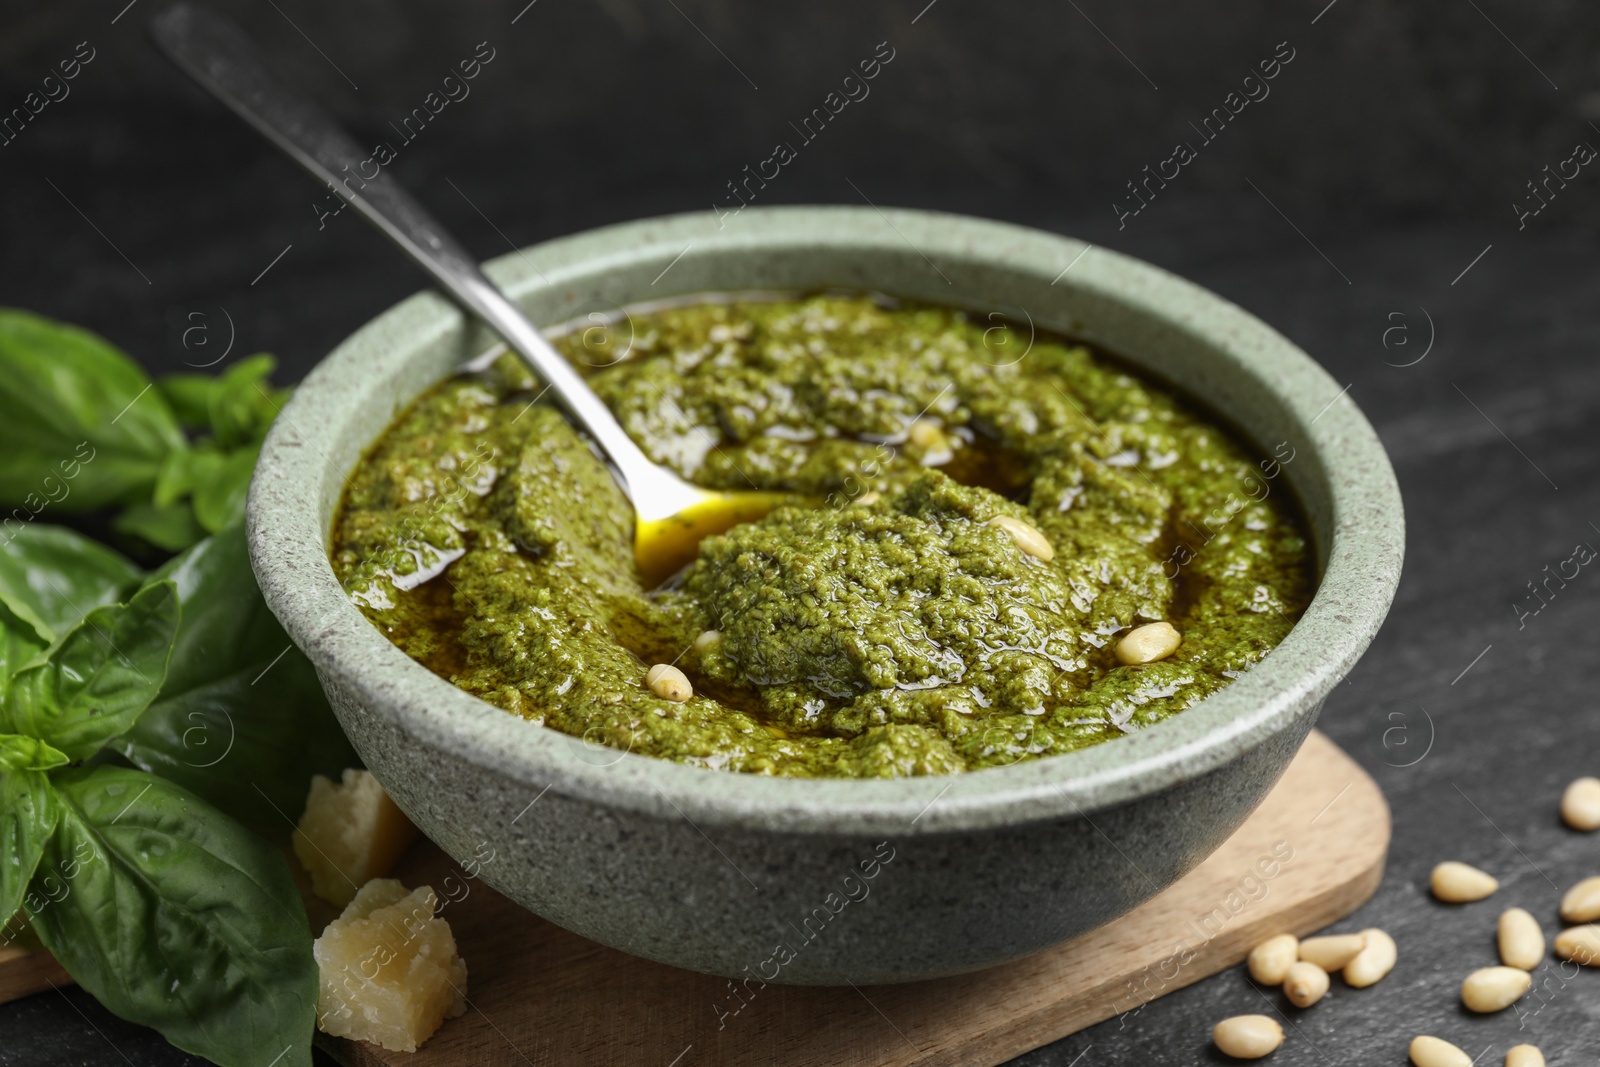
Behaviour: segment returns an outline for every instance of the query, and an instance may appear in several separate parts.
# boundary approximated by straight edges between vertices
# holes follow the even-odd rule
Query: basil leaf
[[[23,667],[29,664],[48,646],[48,642],[40,638],[35,627],[15,614],[0,599],[0,709],[3,709],[14,676]]]
[[[0,601],[33,626],[39,637],[47,644],[95,608],[118,602],[140,582],[142,572],[123,556],[76,532],[60,526],[39,525],[27,527],[0,548]]]
[[[185,502],[162,507],[151,504],[138,504],[125,509],[111,524],[118,532],[139,537],[157,547],[170,551],[180,551],[193,545],[205,536],[205,531],[199,524],[190,505]]]
[[[193,493],[197,485],[215,478],[225,462],[225,455],[207,442],[194,447],[175,450],[167,456],[154,486],[153,503],[158,507],[172,506]]]
[[[97,608],[32,663],[15,674],[0,715],[0,730],[44,739],[75,760],[93,755],[108,740],[128,730],[155,697],[165,679],[180,613],[176,590],[169,581],[142,588],[127,604]]]
[[[265,381],[277,365],[273,356],[262,353],[247,358],[232,366],[216,380],[216,386],[209,399],[208,416],[215,439],[220,446],[228,448],[259,441],[264,435],[281,404],[273,396]]]
[[[308,920],[282,853],[185,790],[139,771],[106,765],[59,772],[53,778],[61,813],[33,882],[37,891],[47,872],[61,872],[70,891],[29,913],[39,937],[79,984],[116,1015],[159,1030],[173,1045],[227,1067],[309,1067],[319,983]]]
[[[219,447],[228,448],[243,444],[259,442],[287,398],[288,390],[273,389],[267,380],[277,365],[274,357],[264,352],[239,361],[220,375],[178,374],[164,376],[155,383],[184,427],[193,430],[210,429]]]
[[[209,408],[211,395],[218,379],[210,375],[184,373],[164,375],[156,380],[156,388],[160,391],[182,426],[191,430],[201,430],[209,427]]]
[[[71,762],[67,756],[47,743],[36,738],[13,734],[0,734],[0,772],[48,771],[65,765]]]
[[[27,887],[38,866],[42,852],[56,825],[58,811],[48,778],[37,770],[19,770],[0,774],[0,916],[11,917],[22,907]]]
[[[360,763],[333,715],[309,661],[294,647],[263,601],[251,570],[242,527],[233,526],[199,544],[151,576],[151,580],[175,582],[183,613],[167,677],[158,697],[133,728],[109,745],[137,766],[182,784],[248,825],[274,838],[286,838],[301,809],[313,774],[333,776]]]
[[[16,309],[0,309],[0,502],[44,502],[52,492],[43,479],[67,474],[67,493],[53,505],[66,511],[84,511],[147,494],[166,453],[184,444],[183,434],[167,403],[140,368],[122,352],[95,334]]]
[[[14,913],[9,921],[0,926],[0,949],[15,948],[25,951],[39,949],[43,946],[34,933],[25,912],[19,911]]]
[[[214,533],[236,523],[242,524],[249,487],[259,452],[259,445],[248,445],[227,454],[221,466],[210,479],[198,484],[194,493],[193,502],[195,514],[202,527]]]

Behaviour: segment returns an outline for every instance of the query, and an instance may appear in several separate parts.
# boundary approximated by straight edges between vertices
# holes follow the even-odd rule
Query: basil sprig
[[[170,551],[181,550],[239,520],[260,443],[285,397],[267,381],[275,365],[272,357],[263,353],[240,360],[218,376],[179,374],[153,381],[126,354],[96,334],[21,310],[0,308],[0,540],[8,540],[48,508],[66,514],[116,506],[115,529]]]
[[[19,912],[74,979],[116,1014],[159,1030],[175,1045],[227,1067],[308,1067],[319,986],[307,917],[281,850],[234,818],[265,826],[269,812],[284,837],[312,772],[334,772],[354,762],[306,663],[272,618],[253,583],[239,527],[231,525],[148,577],[111,551],[67,530],[35,525],[0,547],[0,918]],[[210,718],[219,714],[237,725],[226,747]]]
[[[153,381],[117,347],[87,331],[18,310],[0,309],[0,921],[38,937],[77,981],[116,1014],[160,1030],[175,1045],[227,1067],[308,1067],[319,986],[308,921],[282,851],[312,775],[357,765],[310,667],[267,609],[250,571],[240,519],[259,446],[285,396],[267,381],[275,365],[267,354],[238,360],[221,375],[172,375]],[[37,518],[109,508],[115,530],[181,555],[148,576],[118,553]]]

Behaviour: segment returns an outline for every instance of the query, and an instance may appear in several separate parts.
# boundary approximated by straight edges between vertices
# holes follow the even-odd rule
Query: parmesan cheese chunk
[[[467,972],[447,921],[434,915],[436,899],[432,887],[424,886],[408,893],[399,881],[378,878],[364,885],[340,917],[330,924],[313,946],[320,973],[318,1028],[331,1035],[370,1042],[392,1051],[413,1052],[436,1031],[445,1019],[457,1017],[465,1011]]]
[[[355,898],[358,888],[374,878],[387,874],[419,833],[370,772],[346,768],[339,785],[320,775],[313,777],[305,809],[292,842],[295,854],[311,876],[313,892],[320,898],[343,908]]]

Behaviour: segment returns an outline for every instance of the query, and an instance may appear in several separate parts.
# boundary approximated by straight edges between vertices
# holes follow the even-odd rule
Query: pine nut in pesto
[[[658,697],[681,704],[691,699],[693,694],[692,685],[682,671],[669,664],[654,664],[647,673],[645,681],[651,692]]]
[[[1131,665],[1152,663],[1166,658],[1176,651],[1182,640],[1182,635],[1169,623],[1163,621],[1138,626],[1120,638],[1116,645],[1116,656],[1122,663]]]
[[[1258,663],[1284,638],[1309,601],[1314,575],[1311,548],[1276,460],[1262,461],[1209,416],[1088,346],[1039,334],[1025,359],[995,367],[984,316],[862,297],[832,295],[762,300],[725,299],[630,311],[631,331],[571,331],[557,341],[650,457],[707,487],[793,492],[794,503],[701,543],[698,560],[659,589],[644,589],[634,563],[632,511],[605,466],[509,356],[436,385],[398,416],[353,472],[334,523],[332,564],[348,595],[391,641],[446,680],[529,721],[630,751],[715,769],[788,776],[883,777],[961,772],[1071,751],[1133,733],[1194,705]],[[1181,634],[1181,644],[1133,664],[1117,657],[1119,639],[1157,622]],[[674,664],[684,680],[681,703],[639,682],[651,664]]]
[[[1027,523],[1008,515],[1000,515],[989,520],[988,524],[997,527],[1009,535],[1021,551],[1043,562],[1049,562],[1054,556],[1054,549],[1047,539],[1035,528]]]

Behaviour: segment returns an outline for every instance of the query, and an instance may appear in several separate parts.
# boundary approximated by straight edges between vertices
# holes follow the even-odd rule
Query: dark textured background
[[[1343,926],[1384,925],[1400,941],[1401,965],[1374,991],[1341,987],[1296,1022],[1275,1064],[1402,1064],[1410,1035],[1432,1030],[1497,1065],[1510,1043],[1535,1039],[1555,1064],[1593,1064],[1600,1044],[1600,975],[1548,976],[1521,1015],[1468,1018],[1455,995],[1461,975],[1493,960],[1492,918],[1515,901],[1553,925],[1558,889],[1600,869],[1600,842],[1562,829],[1554,805],[1565,781],[1600,770],[1600,718],[1594,714],[1600,579],[1585,571],[1521,631],[1512,604],[1581,539],[1600,543],[1600,474],[1592,431],[1600,417],[1596,253],[1600,168],[1589,166],[1520,230],[1513,203],[1582,139],[1599,148],[1600,22],[1577,0],[1522,7],[1500,0],[1175,3],[976,4],[970,0],[734,4],[728,0],[557,0],[394,4],[256,0],[221,5],[261,41],[278,71],[332,105],[363,139],[380,137],[483,40],[497,51],[465,101],[449,106],[400,156],[395,172],[481,255],[644,214],[706,209],[882,40],[896,59],[764,192],[760,202],[873,202],[984,214],[1071,234],[1175,269],[1255,312],[1321,359],[1372,419],[1396,461],[1410,525],[1406,578],[1384,634],[1327,706],[1322,725],[1376,775],[1393,803],[1396,838],[1379,896]],[[233,321],[238,352],[276,351],[291,381],[355,327],[419,286],[419,275],[349,214],[317,231],[315,185],[187,84],[144,41],[151,1],[82,1],[0,7],[0,108],[10,109],[84,39],[97,57],[0,155],[0,301],[88,324],[162,371],[204,360],[169,325],[192,310]],[[1034,1067],[1212,1063],[1211,1023],[1264,1005],[1237,968],[1020,1060]],[[0,1007],[0,1065],[192,1063],[72,990]],[[1144,164],[1157,162],[1284,40],[1296,59],[1153,203],[1119,230],[1112,206]],[[1497,872],[1505,887],[1491,902],[1449,910],[1427,899],[1426,870],[1442,858],[1463,858]]]

